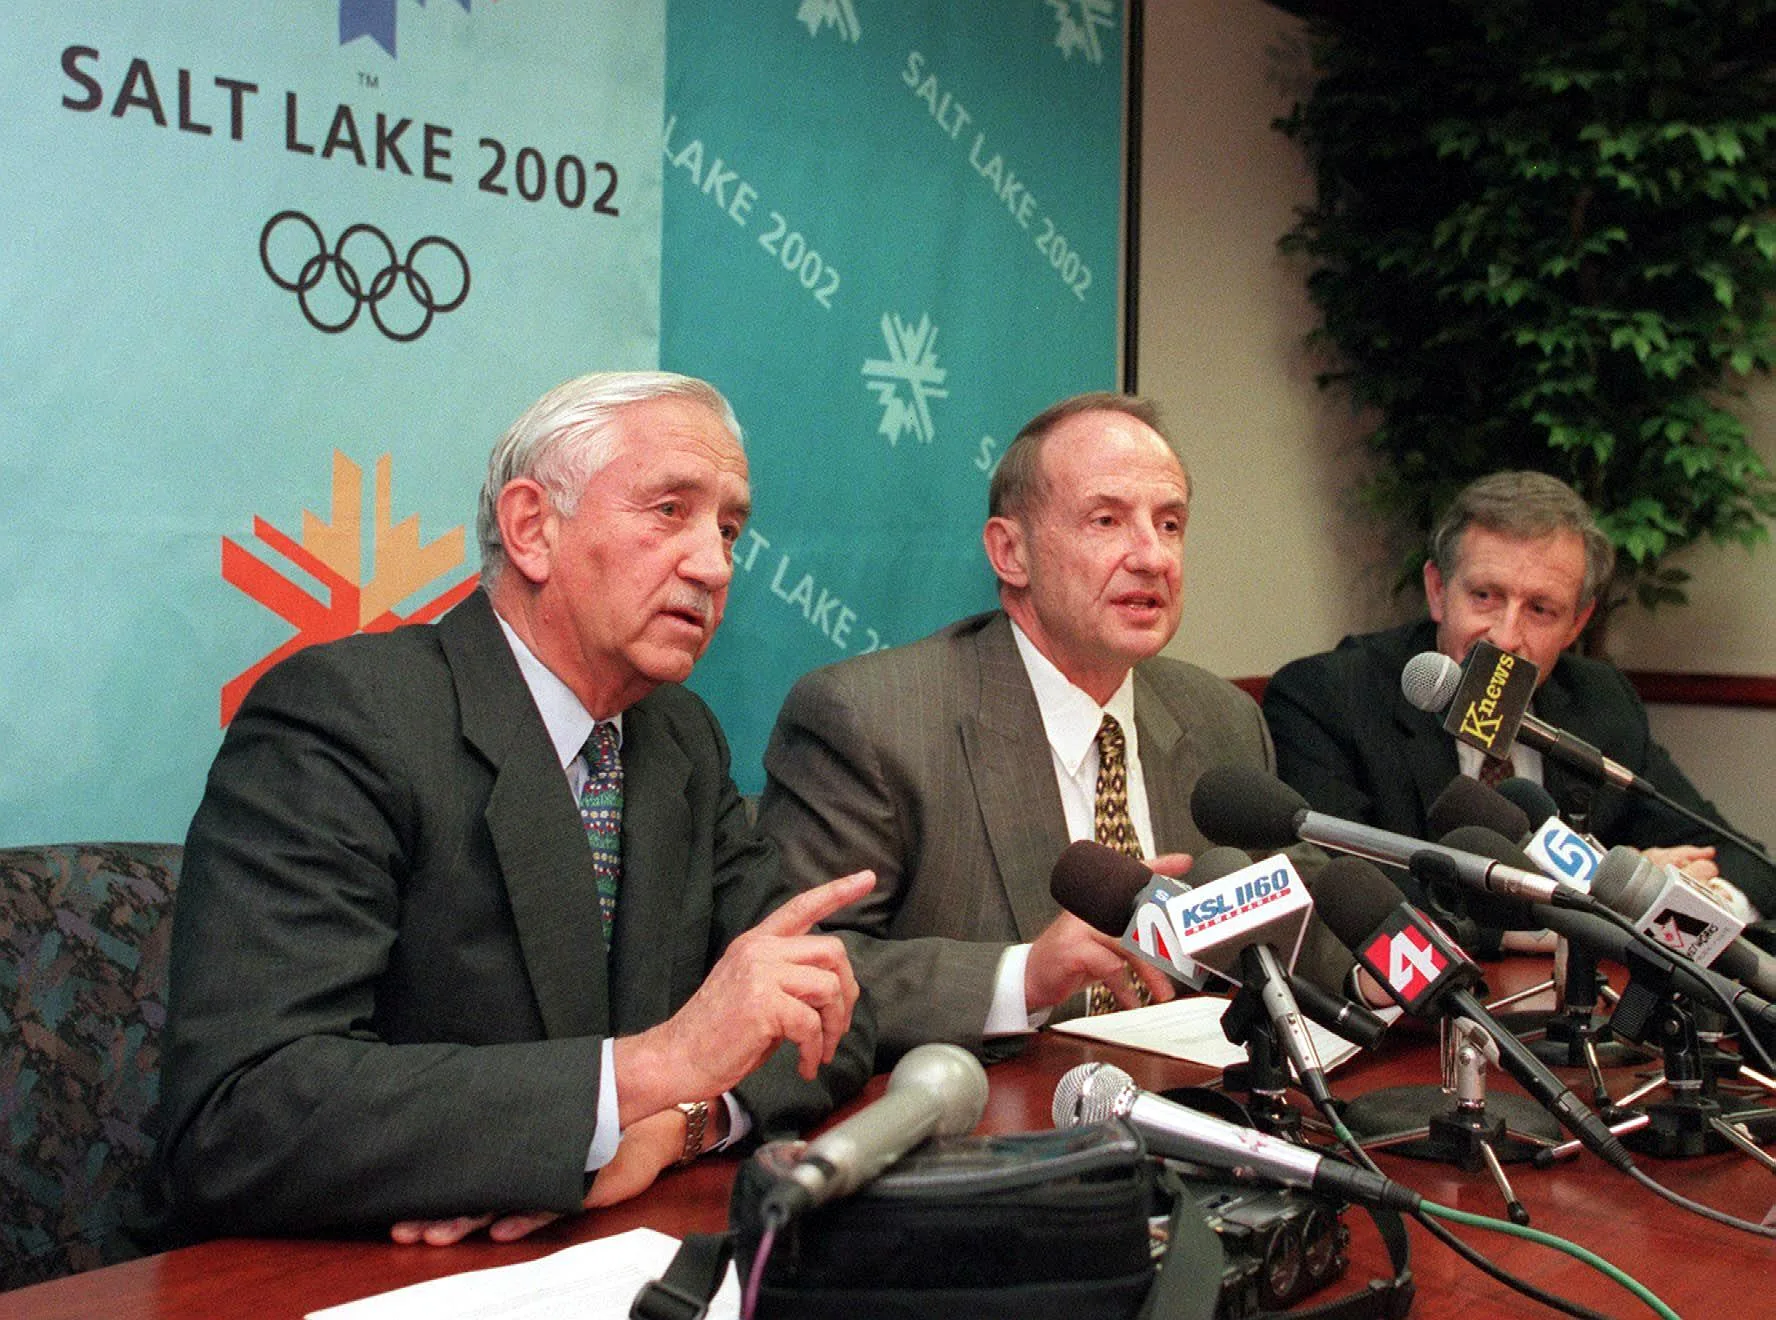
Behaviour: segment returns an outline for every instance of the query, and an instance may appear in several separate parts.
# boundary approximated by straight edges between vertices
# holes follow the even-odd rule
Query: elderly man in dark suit
[[[1480,775],[1483,757],[1443,730],[1440,717],[1417,709],[1401,695],[1401,671],[1414,654],[1433,649],[1461,661],[1482,638],[1537,664],[1540,683],[1531,708],[1540,718],[1588,741],[1680,803],[1717,820],[1718,816],[1650,733],[1646,710],[1624,676],[1611,665],[1568,652],[1588,622],[1614,565],[1614,549],[1577,493],[1554,477],[1534,472],[1501,472],[1474,482],[1457,495],[1432,534],[1423,580],[1430,618],[1401,628],[1345,638],[1335,650],[1292,662],[1275,673],[1265,692],[1264,712],[1276,739],[1280,773],[1320,811],[1421,838],[1427,833],[1427,810],[1457,774]],[[1642,796],[1604,785],[1521,744],[1513,749],[1510,772],[1542,781],[1567,821],[1611,845],[1628,844],[1708,880],[1723,873],[1764,914],[1776,913],[1776,872],[1744,849],[1714,842],[1706,829]],[[1427,896],[1402,872],[1396,876],[1418,902]]]
[[[188,837],[174,929],[161,1188],[187,1233],[390,1230],[398,1241],[449,1244],[480,1228],[508,1240],[562,1214],[636,1194],[664,1168],[723,1141],[813,1121],[869,1076],[872,1036],[842,944],[809,926],[867,892],[871,878],[857,874],[793,897],[729,778],[728,749],[711,712],[681,686],[720,622],[750,495],[739,429],[725,400],[702,381],[655,373],[588,376],[556,388],[515,423],[493,453],[479,512],[485,586],[438,623],[304,649],[259,681],[228,730]]]
[[[786,699],[768,748],[760,823],[783,851],[786,875],[806,887],[830,865],[870,867],[879,875],[873,894],[831,923],[857,933],[852,955],[877,1007],[881,1061],[934,1038],[986,1053],[1035,1028],[1060,1004],[1096,982],[1122,1007],[1137,1003],[1137,980],[1160,999],[1173,991],[1145,964],[1126,964],[1115,943],[1057,907],[1047,885],[1057,857],[1071,840],[1097,837],[1176,875],[1207,842],[1190,819],[1189,792],[1204,769],[1228,762],[1271,768],[1272,747],[1256,704],[1229,683],[1182,661],[1157,658],[1179,625],[1190,482],[1150,403],[1130,396],[1091,393],[1055,404],[1021,430],[993,477],[983,538],[1003,610],[961,621],[913,645],[846,660],[802,678]],[[1340,951],[1316,939],[1317,972],[1330,985],[1349,963]]]

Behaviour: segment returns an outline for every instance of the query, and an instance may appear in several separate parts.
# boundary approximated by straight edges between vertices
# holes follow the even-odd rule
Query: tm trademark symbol
[[[376,89],[379,85],[378,75],[372,72],[361,71],[358,75],[360,84],[363,88]]]

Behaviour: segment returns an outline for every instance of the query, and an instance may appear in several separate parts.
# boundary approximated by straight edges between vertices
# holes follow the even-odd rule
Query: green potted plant
[[[1375,423],[1367,438],[1379,464],[1363,495],[1410,541],[1401,581],[1414,579],[1424,531],[1447,497],[1473,477],[1508,466],[1552,471],[1587,496],[1621,551],[1618,576],[1598,615],[1625,601],[1683,601],[1686,573],[1668,561],[1699,539],[1750,544],[1767,539],[1776,488],[1735,410],[1746,382],[1776,362],[1776,0],[1632,0],[1557,6],[1530,0],[1442,0],[1390,5],[1304,0],[1279,6],[1308,17],[1315,85],[1276,126],[1304,149],[1316,177],[1316,196],[1280,244],[1309,263],[1308,290],[1323,319],[1315,336],[1329,357],[1320,384],[1341,389]]]

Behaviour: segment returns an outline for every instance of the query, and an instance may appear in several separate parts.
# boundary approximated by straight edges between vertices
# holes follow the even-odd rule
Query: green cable
[[[1579,1245],[1542,1231],[1424,1201],[1420,1208],[1422,1213],[1475,1227],[1488,1228],[1537,1242],[1568,1254],[1600,1271],[1639,1298],[1666,1320],[1680,1320],[1676,1313],[1643,1285],[1601,1257]]]

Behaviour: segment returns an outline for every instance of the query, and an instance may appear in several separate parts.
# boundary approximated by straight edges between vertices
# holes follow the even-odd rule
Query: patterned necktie
[[[1142,856],[1142,847],[1129,811],[1125,738],[1118,720],[1105,713],[1096,737],[1099,762],[1094,809],[1094,829],[1097,843],[1139,860]],[[1088,988],[1087,1013],[1093,1015],[1116,1011],[1118,1006],[1109,988],[1100,982]],[[1137,983],[1141,1003],[1151,1002],[1144,986]]]
[[[1126,746],[1123,732],[1115,717],[1105,714],[1095,738],[1099,759],[1094,818],[1096,842],[1138,860],[1142,855],[1142,848],[1130,815],[1127,786]]]
[[[1502,758],[1484,757],[1477,776],[1479,782],[1491,788],[1495,788],[1506,779],[1514,776],[1515,770],[1512,756],[1508,755]]]
[[[610,721],[597,723],[583,750],[590,771],[580,794],[579,810],[593,857],[602,926],[607,948],[611,945],[617,897],[621,874],[621,820],[623,800],[623,775],[616,728]]]

